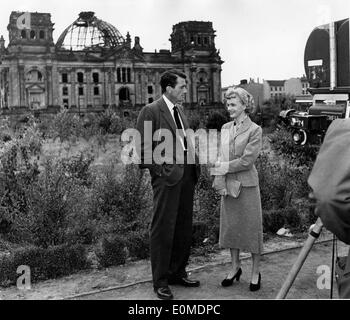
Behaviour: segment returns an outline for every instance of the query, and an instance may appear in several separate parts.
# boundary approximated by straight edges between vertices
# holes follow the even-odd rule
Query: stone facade
[[[0,105],[2,113],[23,110],[45,111],[52,110],[57,111],[64,108],[81,112],[103,110],[108,107],[131,110],[137,110],[142,106],[158,98],[162,94],[159,82],[161,73],[174,67],[185,72],[188,80],[188,91],[185,108],[213,108],[222,106],[221,95],[221,66],[223,62],[215,45],[215,32],[211,22],[195,21],[181,22],[174,25],[170,36],[171,50],[161,50],[153,52],[144,52],[139,37],[135,37],[133,46],[129,32],[124,38],[114,26],[96,17],[93,12],[81,12],[76,20],[64,30],[55,44],[52,36],[53,24],[49,13],[34,13],[12,12],[8,26],[9,36],[9,43],[6,48],[4,38],[0,37],[0,56],[2,63],[0,67]]]

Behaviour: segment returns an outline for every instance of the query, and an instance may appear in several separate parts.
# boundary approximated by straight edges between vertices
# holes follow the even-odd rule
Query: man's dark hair
[[[182,77],[180,78],[186,79],[186,75],[182,72],[178,70],[174,69],[172,69],[165,72],[161,75],[160,85],[161,85],[162,92],[163,94],[166,90],[167,85],[168,86],[175,87],[177,82],[177,77]]]

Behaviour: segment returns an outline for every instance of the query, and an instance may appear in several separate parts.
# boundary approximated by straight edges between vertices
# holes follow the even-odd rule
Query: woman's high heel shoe
[[[226,278],[221,282],[221,285],[224,287],[230,286],[232,285],[234,280],[237,279],[235,280],[239,281],[240,277],[242,273],[242,272],[241,268],[239,268],[235,275],[231,278],[230,279]]]
[[[258,282],[257,284],[251,283],[250,284],[250,291],[258,291],[260,289],[261,283],[261,275],[259,272]]]

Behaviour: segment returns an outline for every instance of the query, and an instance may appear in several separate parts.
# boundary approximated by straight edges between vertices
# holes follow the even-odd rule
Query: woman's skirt
[[[242,187],[239,197],[235,198],[228,196],[222,197],[221,201],[220,220],[220,229],[219,244],[221,248],[234,248],[253,253],[261,253],[263,249],[263,238],[262,215],[261,203],[259,187],[255,186],[256,187]]]

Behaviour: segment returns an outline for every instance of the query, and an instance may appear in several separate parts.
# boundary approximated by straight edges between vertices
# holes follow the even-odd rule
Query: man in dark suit
[[[185,268],[189,260],[192,232],[192,221],[194,189],[199,176],[199,166],[195,164],[195,153],[194,148],[185,130],[189,128],[186,117],[180,105],[187,91],[186,86],[186,75],[176,70],[171,70],[164,73],[161,77],[160,83],[163,94],[161,98],[146,106],[141,110],[137,122],[137,128],[141,135],[140,167],[149,169],[153,191],[153,213],[150,234],[150,250],[154,291],[160,299],[172,299],[173,295],[168,285],[175,284],[191,287],[196,287],[200,285],[199,281],[190,279],[187,275]],[[158,157],[156,154],[162,144],[166,148]],[[166,137],[164,141],[160,141],[162,136]]]
[[[350,245],[350,150],[349,146],[350,138],[350,119],[336,119],[331,124],[328,129],[323,143],[321,147],[311,173],[309,177],[308,182],[313,190],[313,194],[317,202],[316,213],[321,219],[324,226],[338,237],[343,242]]]
[[[328,129],[312,170],[308,180],[308,182],[313,191],[313,197],[317,200],[315,213],[320,217],[324,226],[333,233],[343,242],[350,245],[350,150],[349,146],[350,140],[350,119],[335,119],[331,124]],[[344,265],[336,263],[336,271],[338,268],[337,281],[339,299],[350,299],[350,246],[348,256]]]

